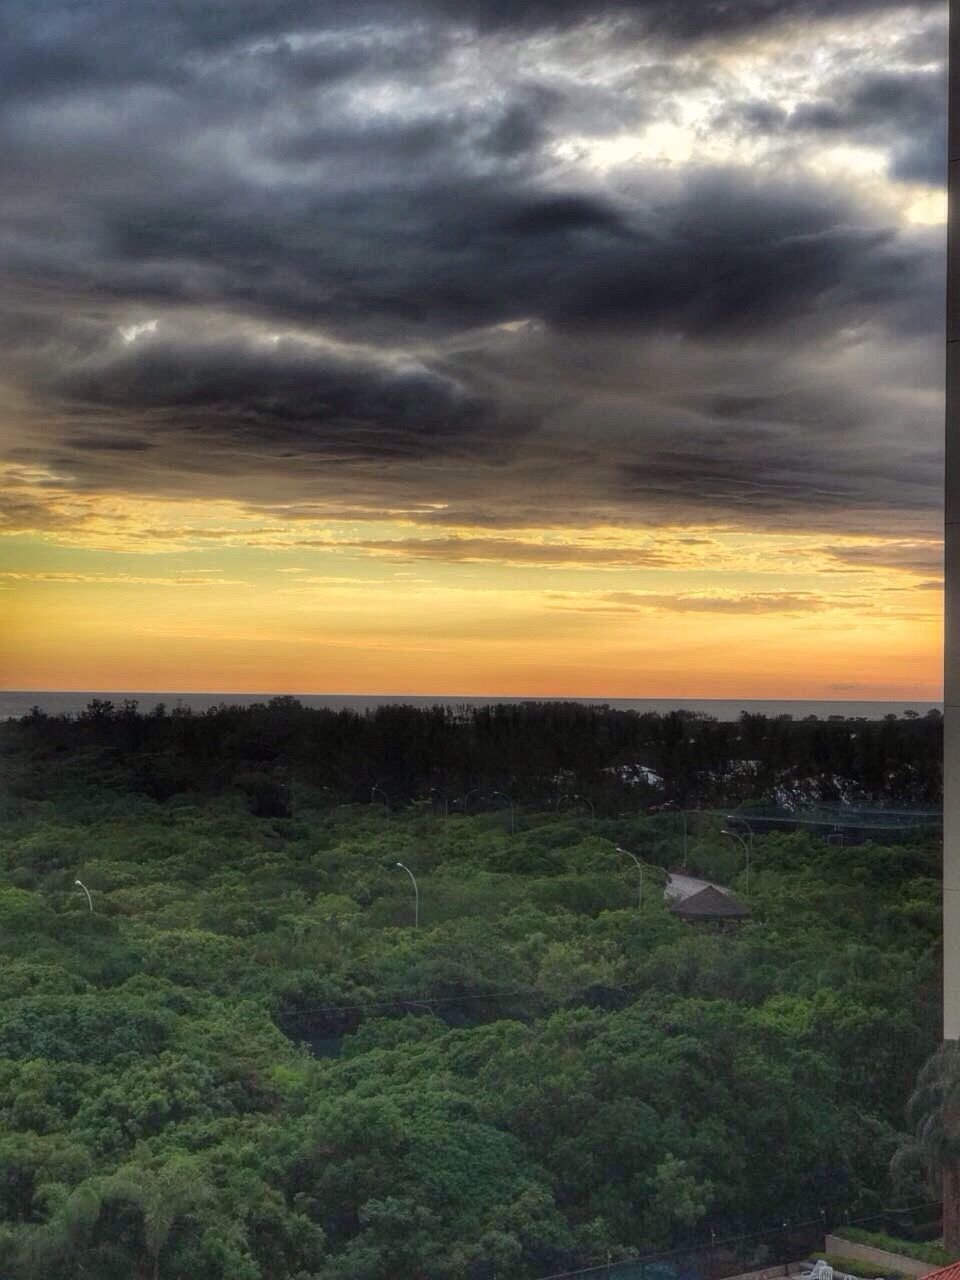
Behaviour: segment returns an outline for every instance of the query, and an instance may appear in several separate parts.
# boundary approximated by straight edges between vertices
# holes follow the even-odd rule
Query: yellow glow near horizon
[[[0,670],[7,688],[129,689],[626,697],[938,698],[941,618],[935,541],[749,531],[708,527],[497,529],[425,526],[409,515],[374,521],[319,519],[232,503],[82,496],[59,491],[47,477],[37,518],[7,542],[0,585],[6,623],[0,643]]]

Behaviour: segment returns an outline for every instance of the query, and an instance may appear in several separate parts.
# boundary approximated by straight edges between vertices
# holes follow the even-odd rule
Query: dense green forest
[[[889,1170],[916,1070],[938,1044],[940,847],[932,835],[838,849],[805,833],[773,832],[754,840],[748,894],[742,851],[712,815],[689,813],[688,867],[733,886],[753,912],[738,928],[685,924],[668,911],[661,883],[684,855],[677,813],[647,811],[660,799],[717,804],[778,799],[787,773],[830,799],[849,785],[863,801],[935,803],[939,786],[939,721],[719,723],[568,707],[492,708],[461,715],[392,709],[364,717],[314,711],[283,700],[249,711],[153,714],[97,703],[73,721],[36,714],[0,727],[0,1276],[71,1280],[515,1280],[818,1216],[833,1222],[925,1196],[916,1185],[891,1186]],[[618,845],[648,864],[640,910],[636,867]]]

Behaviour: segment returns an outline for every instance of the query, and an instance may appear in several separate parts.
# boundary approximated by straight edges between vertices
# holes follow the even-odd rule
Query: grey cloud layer
[[[742,32],[790,21],[811,22],[904,9],[903,0],[713,0],[489,0],[309,0],[288,0],[281,6],[266,5],[260,0],[211,0],[191,6],[131,5],[121,0],[101,0],[81,6],[64,6],[60,0],[8,0],[0,30],[3,39],[6,92],[22,92],[86,82],[93,73],[110,82],[149,79],[161,66],[172,81],[182,78],[184,61],[197,56],[211,56],[317,29],[334,30],[395,21],[400,16],[453,19],[459,27],[474,25],[482,29],[574,26],[612,14],[635,18],[647,30],[690,41]],[[341,73],[345,62],[336,57],[316,62],[321,75]],[[938,0],[917,0],[910,7],[918,11],[938,11]]]
[[[183,440],[232,442],[240,447],[276,449],[289,455],[299,447],[330,460],[388,459],[394,454],[421,456],[447,437],[455,442],[473,432],[493,429],[496,412],[453,381],[414,364],[360,359],[289,339],[268,343],[167,339],[162,331],[118,347],[65,371],[50,387],[51,395],[98,422],[113,421],[121,431],[139,427],[147,434],[142,437],[74,435],[65,443],[79,450],[140,450],[160,444],[173,432]]]
[[[868,71],[861,75],[834,81],[831,96],[802,102],[789,111],[773,102],[756,100],[734,105],[722,114],[720,119],[738,117],[748,129],[763,134],[819,135],[824,142],[848,140],[887,149],[890,175],[895,179],[941,186],[945,183],[947,70],[942,56],[935,65],[901,68],[890,71]],[[937,29],[944,46],[947,35]]]
[[[586,11],[622,13],[637,18],[646,29],[688,41],[732,34],[790,21],[810,22],[903,8],[902,0],[731,0],[615,0],[586,5],[580,0],[434,0],[434,7],[448,12],[465,13],[484,24],[513,26],[520,25],[548,26],[560,22],[578,22]],[[916,8],[937,8],[935,0],[923,0]]]
[[[566,136],[604,137],[647,126],[700,75],[671,53],[789,20],[800,25],[897,10],[882,0],[572,3],[263,4],[258,1],[138,9],[105,1],[70,7],[42,3],[5,5],[0,32],[0,138],[6,182],[0,197],[0,252],[8,272],[0,373],[21,408],[12,457],[61,469],[83,486],[233,496],[264,503],[278,484],[285,499],[324,500],[335,494],[369,508],[447,501],[447,516],[496,527],[669,517],[851,527],[884,511],[910,528],[932,517],[938,498],[935,350],[941,315],[939,234],[907,227],[808,176],[786,181],[764,167],[642,164],[610,176],[557,160]],[[910,70],[857,69],[787,115],[765,102],[742,108],[741,119],[764,134],[865,136],[888,147],[894,180],[935,180],[941,73],[919,62]],[[578,61],[635,41],[638,72],[590,79]],[[939,5],[917,3],[904,12],[904,33]],[[157,322],[125,343],[120,328]],[[573,45],[550,31],[581,27]]]

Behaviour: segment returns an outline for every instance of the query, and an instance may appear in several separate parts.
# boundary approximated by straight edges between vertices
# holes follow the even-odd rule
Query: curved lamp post
[[[390,813],[389,798],[383,788],[376,784],[371,787],[371,804],[375,803],[375,796],[378,791],[383,797],[383,802],[387,816]]]
[[[636,865],[639,873],[638,910],[642,910],[643,898],[644,870],[644,865],[638,857],[630,851],[619,846],[615,846],[617,852],[626,855],[632,859]]]
[[[510,819],[510,829],[511,835],[515,834],[515,804],[512,798],[505,793],[497,791],[492,794],[494,799],[498,797],[503,798],[507,803],[509,807]]]
[[[419,893],[417,881],[410,869],[401,861],[397,861],[396,865],[407,873],[410,878],[413,885],[415,897],[415,917],[414,928],[418,927],[419,921]]]
[[[87,897],[90,912],[92,913],[94,909],[93,907],[92,898],[89,891],[83,882],[79,879],[75,879],[75,885],[80,887],[85,893]]]
[[[729,829],[723,828],[720,834],[729,837],[738,841],[743,849],[745,856],[745,891],[749,895],[750,869],[750,848],[746,840],[738,833]]]
[[[682,825],[683,837],[683,865],[686,869],[688,862],[688,830],[686,814],[685,810],[678,805],[675,801],[668,801],[660,807],[665,810],[676,812],[680,815]]]
[[[595,806],[591,800],[583,795],[578,794],[573,797],[574,800],[578,800],[589,806],[591,817],[591,822],[595,823],[596,819]]]
[[[591,815],[591,821],[595,822],[596,817],[595,812],[595,805],[590,799],[578,793],[562,793],[557,799],[555,806],[556,811],[560,812],[564,803],[569,802],[581,802],[589,807]]]

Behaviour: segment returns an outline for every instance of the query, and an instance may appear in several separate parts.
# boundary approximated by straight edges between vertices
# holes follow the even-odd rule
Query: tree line
[[[80,715],[47,716],[39,710],[0,726],[0,747],[34,755],[47,769],[68,758],[72,769],[82,767],[81,756],[100,777],[110,770],[119,784],[161,800],[187,790],[213,792],[244,788],[266,816],[288,813],[300,786],[326,792],[329,801],[366,802],[372,798],[397,808],[422,799],[447,810],[521,803],[557,807],[587,802],[609,814],[663,800],[694,808],[766,800],[787,807],[824,801],[935,807],[941,800],[942,718],[938,712],[880,719],[768,717],[747,712],[727,723],[692,712],[647,713],[574,703],[548,702],[455,707],[382,706],[366,712],[307,708],[294,698],[282,697],[249,707],[223,705],[201,712],[162,706],[143,714],[135,702],[92,701]]]

